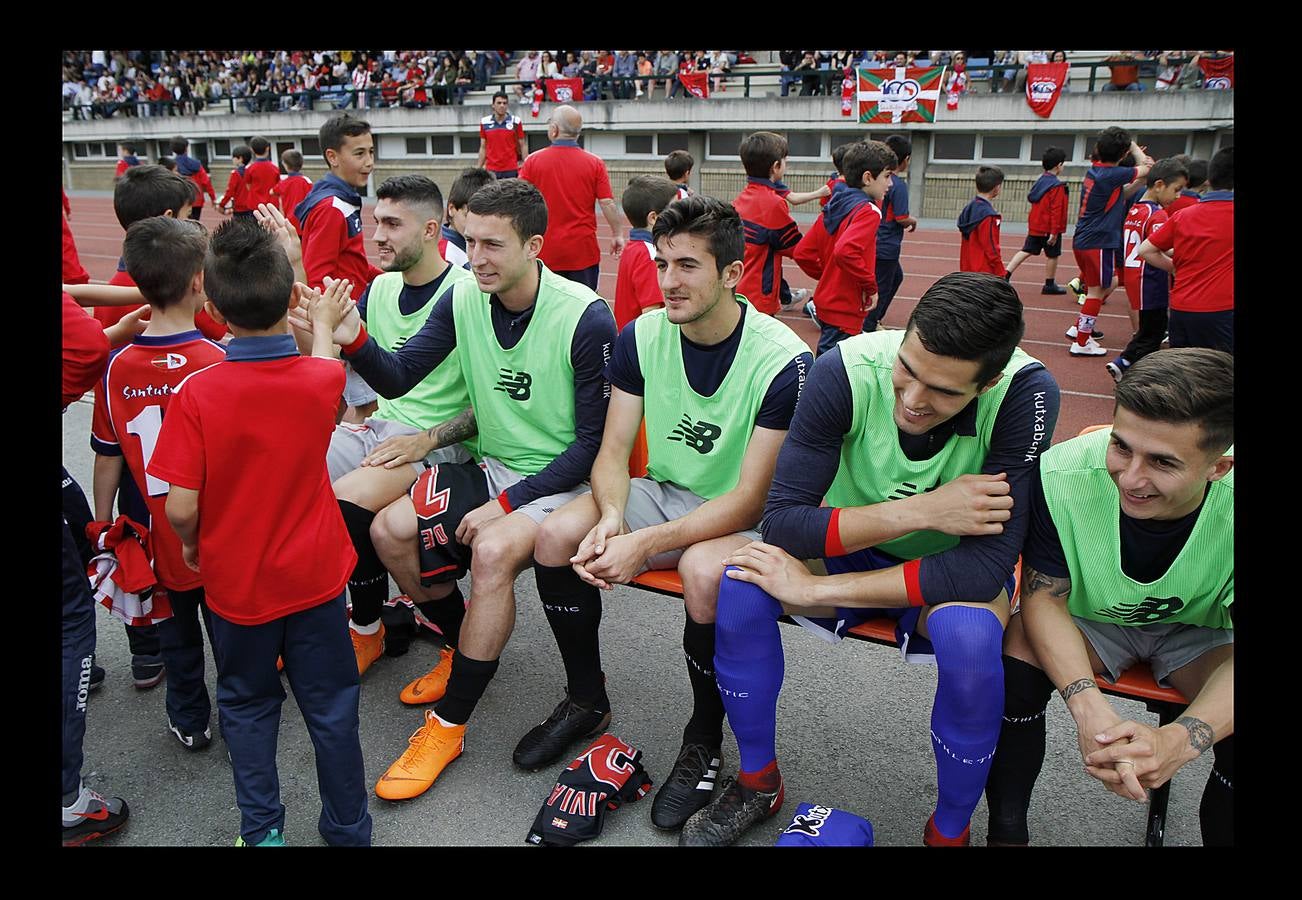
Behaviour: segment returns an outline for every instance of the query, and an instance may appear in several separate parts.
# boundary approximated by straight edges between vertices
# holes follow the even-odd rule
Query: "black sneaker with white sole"
[[[651,810],[651,821],[657,828],[672,830],[680,828],[690,817],[709,803],[714,793],[721,761],[721,748],[695,743],[685,743],[665,781],[655,796]]]
[[[768,792],[751,790],[730,777],[723,783],[721,792],[710,804],[693,815],[684,826],[680,834],[679,846],[728,846],[733,844],[750,828],[775,814],[781,806],[784,798],[784,787],[780,780],[776,791]]]
[[[182,746],[189,751],[194,752],[204,749],[211,744],[211,728],[207,727],[201,732],[191,734],[184,731],[173,723],[169,722],[169,730],[175,736]]]

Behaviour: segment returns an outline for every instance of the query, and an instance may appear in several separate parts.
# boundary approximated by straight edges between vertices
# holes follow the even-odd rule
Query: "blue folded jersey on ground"
[[[775,846],[873,846],[873,829],[869,821],[852,813],[810,803],[802,803],[798,807],[791,823],[777,840]]]

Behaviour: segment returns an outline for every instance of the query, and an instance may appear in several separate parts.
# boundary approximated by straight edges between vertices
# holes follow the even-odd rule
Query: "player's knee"
[[[1002,675],[1002,661],[1003,625],[997,614],[991,609],[954,604],[935,608],[927,619],[928,635],[935,649],[938,666],[971,674]]]
[[[1036,666],[1006,654],[1002,659],[1005,694],[1005,718],[1020,719],[1043,716],[1053,692],[1053,685],[1047,674]]]
[[[733,579],[723,574],[719,580],[718,597],[716,609],[716,631],[721,637],[724,632],[742,634],[768,630],[782,614],[781,603],[757,586],[748,582]]]
[[[507,578],[512,580],[533,556],[531,547],[522,547],[507,536],[490,534],[480,538],[473,544],[472,575],[475,580]]]
[[[406,543],[410,543],[414,540],[415,532],[404,519],[403,510],[390,505],[377,514],[370,527],[370,533],[373,544],[382,556],[387,552],[392,553],[397,551]]]
[[[572,523],[568,523],[555,514],[544,520],[538,531],[535,541],[533,559],[542,566],[567,566],[582,539],[574,537],[575,528]]]
[[[699,545],[687,549],[680,559],[677,567],[683,587],[686,611],[692,620],[704,624],[714,621],[723,567],[718,553],[698,549]]]

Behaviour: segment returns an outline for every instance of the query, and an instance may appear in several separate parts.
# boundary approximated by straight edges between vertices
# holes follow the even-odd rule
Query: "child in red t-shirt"
[[[301,151],[292,148],[284,151],[281,155],[281,162],[287,173],[272,190],[273,202],[277,204],[296,230],[301,234],[301,225],[294,212],[295,208],[306,196],[310,190],[312,183],[310,179],[301,173],[303,158]]]
[[[1000,194],[1004,177],[1002,170],[992,166],[979,166],[975,179],[977,194],[962,211],[957,221],[957,226],[961,234],[960,261],[960,271],[982,272],[1007,278],[1009,274],[1003,265],[1000,247],[1000,232],[1001,217],[994,208],[993,202]]]
[[[212,235],[204,273],[208,312],[234,332],[225,360],[186,379],[174,393],[147,473],[170,484],[165,513],[181,541],[184,563],[202,574],[218,671],[218,704],[223,735],[230,751],[241,824],[237,845],[283,845],[284,809],[280,802],[276,769],[277,730],[284,696],[275,664],[279,654],[315,748],[322,809],[318,830],[331,845],[370,845],[371,829],[358,728],[359,679],[353,648],[345,627],[344,588],[357,559],[330,486],[325,458],[345,377],[336,360],[300,356],[287,327],[287,311],[306,291],[310,300],[321,301],[318,292],[294,284],[293,270],[277,239],[254,221],[233,220]],[[349,290],[347,281],[330,282],[326,291],[332,298]],[[277,476],[291,455],[297,462],[292,477]],[[331,341],[329,333],[314,335],[314,347]]]
[[[252,161],[247,165],[244,173],[247,193],[247,205],[250,210],[256,209],[261,204],[274,204],[272,194],[281,177],[278,166],[270,159],[270,143],[265,137],[255,136],[250,139],[249,146],[254,155]]]
[[[1046,258],[1045,281],[1040,294],[1051,295],[1065,295],[1068,290],[1056,283],[1055,277],[1066,228],[1068,187],[1060,179],[1067,154],[1061,147],[1048,147],[1042,157],[1043,173],[1027,193],[1031,208],[1028,220],[1028,234],[1023,246],[1012,258],[1006,268],[1010,276],[1026,260],[1043,252]]]
[[[234,167],[229,177],[226,189],[222,197],[217,203],[218,211],[225,216],[233,212],[238,216],[252,218],[254,206],[249,204],[248,186],[245,177],[248,165],[252,159],[252,150],[247,145],[238,145],[232,152],[232,162]]]
[[[655,259],[655,246],[650,232],[664,207],[675,201],[678,189],[675,183],[661,176],[643,175],[632,178],[621,198],[621,205],[631,228],[628,244],[620,256],[613,310],[618,331],[622,329],[644,312],[664,306],[664,297],[659,286],[659,274]]]

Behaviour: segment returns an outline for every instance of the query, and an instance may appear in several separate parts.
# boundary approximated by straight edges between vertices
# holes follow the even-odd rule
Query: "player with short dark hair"
[[[975,178],[977,194],[960,213],[956,223],[961,235],[960,260],[960,271],[979,272],[1008,277],[1001,258],[999,231],[1002,218],[993,206],[993,200],[999,196],[1004,178],[1003,171],[996,166],[979,166]]]
[[[255,136],[250,139],[249,145],[254,155],[252,161],[247,164],[244,175],[247,195],[246,203],[251,210],[256,209],[260,204],[274,204],[273,193],[281,178],[279,168],[270,156],[271,144],[265,137]]]
[[[550,212],[539,190],[525,178],[497,180],[471,195],[464,232],[475,283],[460,281],[444,292],[423,325],[396,353],[380,347],[345,305],[318,304],[312,313],[331,328],[346,357],[385,397],[401,397],[455,351],[475,413],[474,423],[446,423],[407,439],[408,449],[385,463],[417,462],[436,446],[463,440],[477,429],[480,464],[442,464],[420,475],[408,495],[387,506],[376,518],[370,532],[382,562],[408,597],[421,597],[424,586],[451,583],[470,570],[473,591],[443,694],[411,739],[409,748],[380,779],[375,792],[383,799],[412,799],[430,788],[446,766],[462,752],[466,725],[494,674],[514,621],[514,578],[530,564],[538,528],[549,512],[581,494],[599,445],[610,390],[603,373],[615,326],[607,303],[583,285],[555,274],[538,260]]]
[[[1172,158],[1183,164],[1188,174],[1188,183],[1177,199],[1166,210],[1168,217],[1180,210],[1196,204],[1207,190],[1208,161],[1204,159],[1195,159],[1186,154],[1179,154]]]
[[[630,225],[629,242],[620,258],[613,308],[617,331],[644,313],[664,306],[664,296],[660,289],[652,231],[661,211],[678,196],[678,191],[673,182],[663,176],[639,175],[631,179],[621,198],[621,206]]]
[[[119,143],[117,148],[119,156],[118,162],[115,168],[115,178],[119,177],[130,168],[141,165],[141,162],[136,155],[136,150],[134,144],[128,143]]]
[[[694,159],[688,151],[680,149],[674,150],[667,154],[664,160],[664,165],[667,177],[676,185],[677,195],[675,199],[684,199],[693,193],[688,183],[695,164]]]
[[[281,163],[286,172],[272,189],[272,199],[293,226],[295,230],[301,234],[301,224],[295,215],[295,210],[311,189],[312,183],[311,179],[302,174],[303,158],[302,154],[298,149],[288,148],[281,155]]]
[[[1007,270],[1010,276],[1023,263],[1032,256],[1039,256],[1042,250],[1046,258],[1045,283],[1040,293],[1047,295],[1065,295],[1068,291],[1056,283],[1055,277],[1066,229],[1068,185],[1060,180],[1067,154],[1062,148],[1051,146],[1046,149],[1042,157],[1043,173],[1028,191],[1027,199],[1031,206],[1028,222],[1028,234],[1023,246],[1008,263]]]
[[[739,153],[747,178],[747,184],[732,203],[745,225],[746,246],[745,265],[737,289],[756,310],[774,316],[781,307],[782,260],[791,256],[801,237],[800,230],[791,215],[785,196],[789,192],[782,180],[786,167],[788,144],[786,137],[773,132],[759,131],[748,135],[742,141]]]
[[[251,148],[242,144],[233,148],[231,158],[233,166],[225,192],[217,204],[218,212],[224,215],[232,213],[238,217],[253,219],[253,207],[249,202],[249,191],[246,174],[253,155]]]
[[[906,178],[911,158],[911,143],[905,135],[893,134],[883,141],[896,155],[897,163],[892,173],[891,183],[881,201],[882,221],[878,229],[876,248],[877,256],[875,272],[879,295],[877,303],[865,316],[863,326],[865,332],[873,332],[884,317],[904,277],[900,261],[904,232],[916,230],[917,220],[909,214],[909,190]]]
[[[758,313],[735,290],[742,273],[742,220],[730,206],[713,198],[693,197],[668,204],[653,226],[664,311],[642,316],[622,330],[613,350],[610,371],[612,399],[600,450],[592,470],[593,492],[567,504],[544,522],[533,553],[539,592],[567,672],[567,695],[550,717],[519,740],[513,759],[532,771],[555,762],[575,739],[607,727],[612,712],[601,669],[598,631],[601,614],[600,590],[628,581],[643,570],[676,568],[682,578],[686,616],[682,641],[694,704],[677,761],[652,804],[652,820],[659,828],[676,829],[710,800],[720,765],[723,711],[713,674],[715,606],[721,558],[759,536],[755,532],[772,469],[812,359],[805,345],[784,325]],[[647,476],[630,480],[627,464],[645,414],[648,446]]]
[[[446,205],[446,214],[438,246],[440,255],[452,265],[466,267],[467,261],[465,237],[461,233],[471,196],[481,188],[495,180],[495,175],[482,168],[469,167],[461,171],[449,190]]]
[[[1057,417],[1059,392],[1050,372],[1016,346],[1024,330],[1021,304],[1010,284],[986,273],[954,273],[940,278],[919,300],[905,330],[859,335],[841,342],[815,363],[778,459],[762,524],[765,543],[750,544],[724,561],[730,567],[720,587],[716,621],[715,674],[741,754],[738,778],[684,827],[682,844],[727,845],[781,806],[784,791],[776,759],[776,705],[783,669],[778,617],[785,611],[834,640],[865,618],[894,617],[906,660],[935,661],[940,672],[931,723],[939,789],[937,808],[925,827],[924,842],[934,846],[968,843],[968,820],[980,797],[999,729],[1003,698],[1000,645],[1013,589],[1013,572],[1025,533],[1028,486],[1040,448],[1049,446]],[[813,576],[801,559],[821,560],[827,576]]]
[[[188,217],[198,222],[201,217],[205,193],[215,204],[217,197],[209,174],[200,160],[188,154],[189,142],[184,136],[176,136],[170,140],[170,148],[175,159],[177,173],[190,179],[195,185],[195,198]]]
[[[518,177],[519,165],[529,153],[522,120],[509,112],[509,99],[504,91],[499,90],[491,97],[492,112],[479,121],[480,145],[475,168],[487,168],[497,179]]]
[[[287,329],[287,312],[298,295],[290,262],[272,234],[254,221],[233,220],[218,227],[210,242],[203,278],[211,312],[234,332],[225,360],[187,378],[173,395],[147,473],[170,484],[165,514],[181,540],[184,563],[202,575],[218,677],[217,699],[224,738],[229,749],[241,822],[237,845],[284,845],[285,816],[276,775],[277,732],[284,696],[276,664],[279,655],[315,749],[322,806],[318,830],[331,845],[370,845],[371,829],[358,728],[359,683],[349,642],[341,628],[345,581],[356,559],[330,487],[325,464],[326,446],[344,381],[338,362],[300,356]],[[251,474],[284,466],[287,459],[295,460],[294,478],[263,479]],[[348,284],[340,282],[317,302],[339,299]],[[274,553],[249,553],[249,547],[276,548]],[[328,347],[329,332],[318,336]]]
[[[1200,804],[1201,837],[1208,847],[1234,844],[1233,682],[1234,524],[1234,365],[1232,356],[1215,350],[1188,348],[1152,353],[1133,365],[1117,387],[1113,426],[1059,444],[1042,455],[1029,506],[1030,527],[1023,553],[1023,584],[1020,611],[1009,624],[1004,646],[1005,711],[997,753],[986,788],[990,815],[989,844],[1028,844],[1027,810],[1045,752],[1045,710],[1056,687],[1074,720],[1085,771],[1113,792],[1141,803],[1181,767],[1211,748],[1216,756]],[[1115,681],[1134,663],[1146,661],[1159,684],[1177,688],[1191,703],[1176,721],[1157,729],[1121,718],[1093,680],[1098,673]]]

